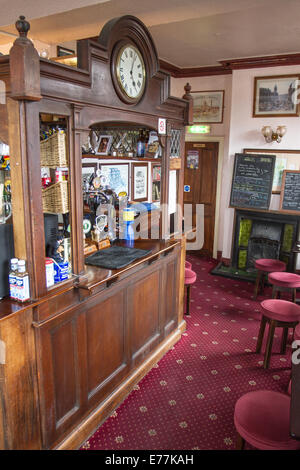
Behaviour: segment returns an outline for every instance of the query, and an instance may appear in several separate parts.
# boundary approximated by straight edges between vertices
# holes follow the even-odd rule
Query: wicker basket
[[[43,212],[47,213],[64,214],[69,212],[68,184],[68,181],[61,181],[50,186],[42,190],[42,194]]]
[[[66,143],[66,133],[57,132],[48,138],[40,142],[40,151],[41,167],[48,167],[52,168],[68,166],[67,160]]]

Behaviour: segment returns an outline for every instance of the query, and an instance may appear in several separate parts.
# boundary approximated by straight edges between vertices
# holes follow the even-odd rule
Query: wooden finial
[[[189,83],[186,83],[185,87],[184,85],[185,95],[185,96],[189,96],[191,91],[191,85]]]
[[[27,37],[27,34],[30,29],[30,24],[25,18],[25,16],[21,15],[15,24],[17,30],[18,30],[20,38],[21,37]]]
[[[25,16],[20,16],[15,25],[19,33],[19,37],[17,37],[10,51],[10,79],[11,91],[10,96],[16,100],[21,100],[36,101],[41,99],[40,80],[40,59],[37,51],[32,42],[27,36],[30,26],[29,22],[25,20]]]

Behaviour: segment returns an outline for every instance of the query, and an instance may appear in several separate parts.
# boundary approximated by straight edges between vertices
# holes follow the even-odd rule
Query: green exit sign
[[[211,126],[207,125],[193,125],[187,127],[187,131],[188,133],[199,134],[209,134],[211,130]]]

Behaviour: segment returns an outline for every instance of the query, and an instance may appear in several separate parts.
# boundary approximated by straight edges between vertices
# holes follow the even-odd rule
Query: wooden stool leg
[[[258,293],[261,280],[263,273],[262,271],[258,270],[255,284],[254,293],[254,301],[257,297]]]
[[[287,353],[286,352],[286,348],[288,333],[289,329],[288,327],[284,327],[283,329],[282,336],[281,345],[281,349],[280,353],[283,354]]]
[[[237,436],[236,446],[236,450],[243,450],[245,445],[245,440],[239,433]]]
[[[276,299],[278,297],[279,293],[279,291],[275,285],[273,285],[272,294],[272,299]]]
[[[256,353],[260,353],[261,351],[261,350],[265,328],[267,321],[266,317],[262,316],[258,338],[257,342]]]
[[[190,285],[187,285],[187,289],[186,302],[186,315],[190,316]]]
[[[296,288],[292,289],[292,302],[296,303],[296,289],[294,289]]]
[[[264,362],[265,363],[263,365],[266,370],[269,366],[270,360],[274,335],[276,324],[276,320],[271,320],[269,326],[269,330],[266,348]]]

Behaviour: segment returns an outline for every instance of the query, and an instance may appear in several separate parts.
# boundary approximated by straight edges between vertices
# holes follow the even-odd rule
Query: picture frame
[[[190,91],[193,98],[193,124],[218,124],[223,123],[224,107],[224,98],[225,94],[224,90],[211,90],[207,91]]]
[[[300,213],[300,170],[283,170],[282,189],[280,195],[280,201],[279,208],[281,212],[286,212],[290,214],[299,215]],[[292,180],[288,177],[292,176]]]
[[[134,201],[139,201],[139,202],[148,200],[148,163],[132,163],[132,181],[131,200]]]
[[[256,149],[246,148],[242,151],[245,153],[252,154],[268,154],[275,155],[276,157],[274,172],[272,191],[272,194],[280,194],[282,187],[282,179],[284,170],[288,169],[291,170],[300,170],[300,150],[284,149],[273,149],[275,150],[267,149]]]
[[[75,55],[75,50],[69,49],[58,45],[57,48],[57,57],[67,56],[71,55]]]
[[[161,164],[157,163],[151,163],[151,178],[152,198],[152,202],[160,202],[161,198],[161,168],[162,170]]]
[[[116,192],[117,196],[121,192],[126,192],[129,198],[129,163],[101,163],[100,168],[101,174],[106,180],[105,184],[109,186],[112,190]]]
[[[112,135],[101,135],[100,134],[99,139],[97,144],[96,155],[108,155],[109,153],[113,137]]]
[[[95,163],[83,163],[82,166],[82,187],[84,188],[86,182],[88,181],[92,174],[96,174],[97,166],[97,164]]]
[[[293,117],[298,117],[299,107],[297,101],[297,92],[299,85],[299,77],[298,73],[293,75],[282,75],[268,76],[254,77],[254,86],[253,109],[253,117],[274,117],[278,116]]]

